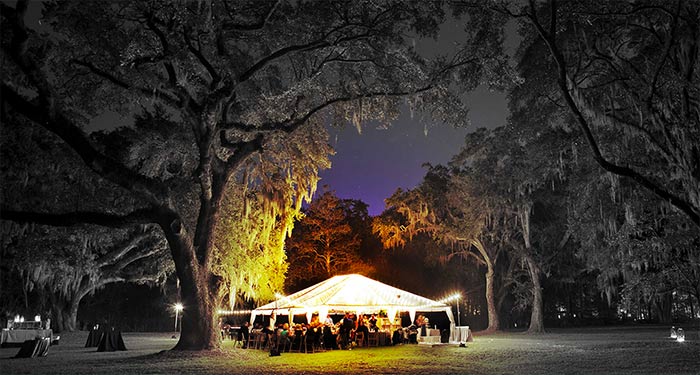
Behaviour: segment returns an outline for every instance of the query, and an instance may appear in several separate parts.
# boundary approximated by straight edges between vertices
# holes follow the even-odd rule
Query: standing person
[[[243,344],[242,347],[243,349],[247,348],[249,337],[249,328],[250,324],[247,320],[240,328],[238,340],[242,340]]]
[[[351,349],[350,344],[350,336],[351,332],[354,328],[355,324],[349,312],[346,313],[342,321],[341,329],[342,345],[344,348]]]
[[[362,340],[357,344],[365,345],[367,339],[369,335],[369,330],[365,318],[363,314],[359,314],[356,321],[355,326],[355,333],[357,340]]]

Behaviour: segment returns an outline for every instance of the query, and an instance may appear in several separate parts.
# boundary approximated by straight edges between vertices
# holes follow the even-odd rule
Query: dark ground
[[[466,348],[447,346],[402,345],[397,347],[357,348],[351,351],[332,351],[312,354],[296,353],[284,353],[279,357],[269,357],[267,352],[234,348],[231,341],[225,341],[221,350],[208,352],[160,352],[171,348],[176,343],[168,333],[125,333],[124,338],[128,351],[99,353],[93,348],[83,348],[88,332],[61,334],[60,346],[52,346],[47,357],[30,359],[12,359],[19,348],[0,348],[0,374],[265,374],[519,374],[700,374],[700,338],[697,330],[688,330],[686,343],[679,343],[669,338],[667,327],[640,327],[620,327],[557,329],[546,334],[532,336],[521,333],[501,333],[475,337],[475,341]]]

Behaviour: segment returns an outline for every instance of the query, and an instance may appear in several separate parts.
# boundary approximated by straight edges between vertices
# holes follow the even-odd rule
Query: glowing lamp
[[[176,313],[175,316],[175,320],[174,324],[176,333],[178,330],[178,320],[180,312],[183,311],[184,307],[181,303],[177,302],[179,303],[174,304],[174,306],[173,307]]]
[[[677,339],[676,337],[677,342],[684,342],[685,340],[685,334],[683,329],[679,327],[677,330]]]
[[[34,318],[35,323],[36,322],[40,322],[41,320],[41,319],[40,315],[36,315]]]
[[[673,326],[671,327],[670,338],[675,339],[677,338],[677,333],[675,327],[676,326]]]

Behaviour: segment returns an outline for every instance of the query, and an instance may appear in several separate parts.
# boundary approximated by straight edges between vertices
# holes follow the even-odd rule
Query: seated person
[[[379,328],[377,325],[377,319],[376,314],[372,314],[371,318],[368,320],[369,324],[369,330],[375,332],[379,330]]]
[[[328,327],[327,325],[323,327],[323,343],[325,348],[328,349],[332,349],[336,344],[336,336],[333,332],[333,330],[329,325]]]
[[[420,328],[413,324],[411,326],[407,327],[408,337],[408,339],[409,343],[416,344],[417,342],[418,329]]]
[[[319,328],[324,325],[320,322],[319,317],[316,313],[312,317],[310,324],[309,322],[309,327],[313,329],[318,328]]]
[[[403,342],[403,330],[401,327],[393,332],[392,339],[392,345],[397,345]]]

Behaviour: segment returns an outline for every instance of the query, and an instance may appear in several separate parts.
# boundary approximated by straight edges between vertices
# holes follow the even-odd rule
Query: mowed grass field
[[[664,327],[606,327],[552,330],[546,334],[533,336],[520,333],[501,333],[479,336],[465,348],[446,346],[403,345],[394,347],[358,348],[348,351],[331,351],[312,354],[296,353],[284,353],[278,357],[270,357],[264,351],[233,348],[231,341],[225,341],[221,350],[205,352],[167,352],[176,343],[169,333],[123,333],[128,351],[97,353],[95,348],[83,348],[88,332],[80,332],[61,334],[60,346],[52,346],[46,358],[13,359],[19,348],[0,348],[0,374],[258,374],[545,374],[700,374],[700,339],[697,329],[687,331],[687,342],[680,343],[668,338],[668,330]]]

